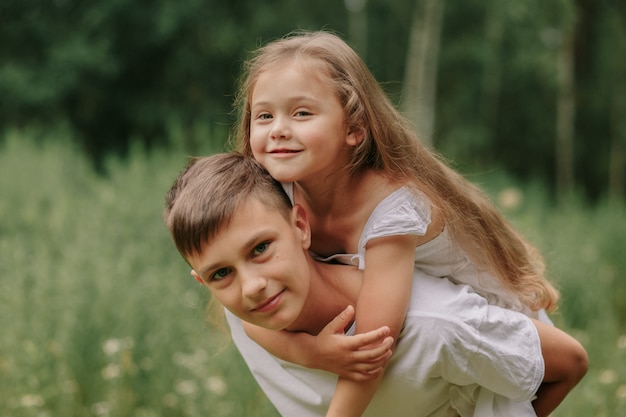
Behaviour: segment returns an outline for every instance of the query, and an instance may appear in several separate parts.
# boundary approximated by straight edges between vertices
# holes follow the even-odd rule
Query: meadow
[[[31,140],[27,133],[9,132],[0,142],[0,372],[0,417],[121,417],[278,416],[255,383],[225,333],[208,325],[204,315],[209,294],[189,276],[189,269],[174,249],[161,218],[163,199],[169,185],[186,161],[186,153],[179,149],[147,152],[136,147],[125,160],[110,158],[106,164],[107,175],[96,175],[82,154],[59,136]],[[591,369],[553,416],[626,416],[626,327],[626,213],[623,204],[599,203],[591,207],[578,197],[555,206],[540,184],[518,185],[501,175],[471,177],[489,192],[510,219],[544,252],[551,278],[562,291],[562,305],[553,317],[556,323],[581,341],[589,352]]]

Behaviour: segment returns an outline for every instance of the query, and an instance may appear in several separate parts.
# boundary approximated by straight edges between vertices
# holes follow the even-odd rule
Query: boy
[[[192,273],[230,313],[228,319],[234,341],[260,385],[282,415],[297,416],[324,416],[333,392],[336,376],[285,362],[270,355],[247,338],[239,319],[267,329],[317,334],[324,330],[339,334],[349,316],[344,310],[356,301],[360,286],[361,272],[352,267],[315,262],[309,253],[310,235],[305,212],[298,206],[293,207],[280,186],[254,161],[237,154],[222,154],[193,161],[172,186],[167,196],[165,220],[179,251],[193,269]],[[388,366],[382,384],[364,415],[425,416],[494,416],[498,415],[535,416],[530,401],[543,380],[544,366],[539,337],[534,324],[524,315],[489,305],[466,286],[457,286],[444,279],[430,277],[416,270],[414,279],[411,305],[395,353]],[[383,328],[368,335],[353,336],[363,345],[374,343],[372,358],[386,359],[390,343]],[[332,319],[344,311],[343,321]]]

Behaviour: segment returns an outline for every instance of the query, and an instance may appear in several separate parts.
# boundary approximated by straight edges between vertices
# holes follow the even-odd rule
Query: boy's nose
[[[253,298],[255,297],[266,288],[267,284],[267,279],[260,274],[256,273],[253,271],[249,271],[241,275],[242,294],[244,297]]]

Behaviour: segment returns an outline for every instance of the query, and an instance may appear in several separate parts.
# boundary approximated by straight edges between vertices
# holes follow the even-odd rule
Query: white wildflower
[[[104,380],[111,380],[117,378],[121,375],[121,370],[118,364],[110,364],[103,368],[101,373]]]
[[[616,382],[617,378],[617,373],[615,370],[609,369],[605,369],[607,370],[603,370],[599,377],[599,382],[604,385],[612,384],[612,383]]]
[[[124,338],[118,338],[120,339],[115,338],[107,339],[104,343],[102,347],[104,353],[108,356],[112,356],[124,350],[132,349],[134,346],[134,340],[130,337],[126,337]]]
[[[198,390],[197,384],[196,381],[192,380],[183,380],[185,381],[180,381],[176,384],[175,389],[177,393],[183,396],[189,396],[195,394]]]
[[[501,207],[506,210],[514,210],[518,208],[522,203],[523,199],[523,195],[522,191],[517,188],[510,187],[501,191],[498,195],[498,202]]]
[[[40,407],[44,405],[45,404],[45,400],[40,395],[34,394],[26,394],[21,397],[20,401],[20,405],[23,407]]]
[[[219,376],[210,376],[205,382],[205,388],[209,391],[216,395],[221,396],[225,395],[228,390],[227,384],[223,378]]]
[[[174,354],[173,360],[176,364],[192,371],[196,371],[197,369],[201,368],[203,364],[207,361],[208,357],[207,353],[203,349],[199,349],[189,354],[178,352]]]
[[[104,353],[108,356],[112,356],[119,352],[121,349],[121,340],[119,339],[109,339],[104,342],[102,349],[103,348]]]
[[[110,415],[111,411],[111,405],[107,402],[102,402],[94,403],[91,408],[91,411],[97,416],[106,416]]]

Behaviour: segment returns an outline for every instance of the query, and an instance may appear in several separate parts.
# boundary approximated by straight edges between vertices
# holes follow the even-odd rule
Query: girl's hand
[[[331,372],[343,377],[359,382],[373,379],[383,371],[392,354],[393,338],[389,336],[391,330],[386,326],[364,333],[352,336],[345,335],[345,329],[352,322],[355,312],[354,307],[348,306],[345,310],[332,320],[314,339],[317,352],[312,355],[316,358],[315,367]]]

